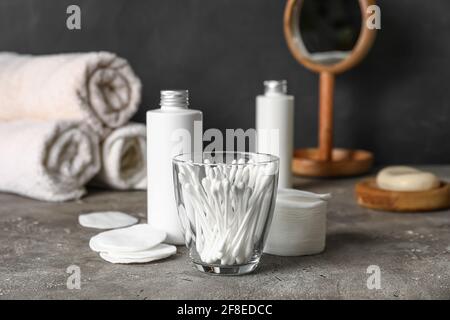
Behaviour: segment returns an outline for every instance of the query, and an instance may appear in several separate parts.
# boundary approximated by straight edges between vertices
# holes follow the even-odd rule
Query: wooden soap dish
[[[297,175],[315,177],[328,177],[351,176],[362,174],[370,170],[373,162],[373,154],[364,150],[332,149],[331,159],[327,160],[321,160],[320,152],[319,149],[312,149],[299,149],[295,150],[292,165],[293,173]]]
[[[443,209],[450,207],[450,185],[442,181],[439,187],[427,191],[409,192],[392,191],[380,189],[377,185],[375,178],[372,178],[359,182],[356,186],[355,190],[357,198],[358,204],[365,207],[377,210],[399,212],[422,212]]]

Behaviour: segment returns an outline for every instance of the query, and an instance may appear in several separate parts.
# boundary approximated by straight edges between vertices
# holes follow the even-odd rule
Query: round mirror
[[[323,72],[338,73],[346,71],[362,60],[369,50],[375,37],[375,31],[365,27],[365,19],[368,15],[367,8],[376,2],[372,0],[289,0],[285,11],[285,35],[290,50],[296,59],[306,67],[316,72]]]

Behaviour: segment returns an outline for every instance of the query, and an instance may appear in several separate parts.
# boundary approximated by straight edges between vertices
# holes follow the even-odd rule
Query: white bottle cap
[[[187,108],[189,104],[189,94],[188,90],[162,90],[161,93],[161,97],[160,104],[161,108],[165,109],[166,108]]]
[[[265,90],[265,94],[267,95],[280,94],[286,94],[287,92],[287,81],[285,80],[266,80],[268,81],[264,81]]]

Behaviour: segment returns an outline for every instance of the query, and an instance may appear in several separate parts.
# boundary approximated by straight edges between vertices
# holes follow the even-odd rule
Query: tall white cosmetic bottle
[[[172,161],[173,156],[183,153],[198,152],[203,151],[202,142],[203,127],[202,122],[202,111],[188,109],[189,101],[189,94],[187,90],[163,90],[161,94],[161,108],[148,111],[146,115],[147,127],[147,176],[148,180],[147,197],[147,212],[148,224],[167,233],[166,243],[177,245],[184,244],[184,236],[177,212],[173,182]]]
[[[265,90],[264,95],[257,96],[256,101],[256,119],[257,141],[257,152],[273,154],[280,158],[279,180],[278,185],[279,188],[292,188],[292,175],[291,166],[293,155],[294,123],[294,97],[287,94],[287,84],[286,80],[271,80],[264,82]]]

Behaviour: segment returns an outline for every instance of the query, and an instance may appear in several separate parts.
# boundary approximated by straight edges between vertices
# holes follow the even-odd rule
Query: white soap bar
[[[166,258],[175,254],[176,252],[176,247],[171,245],[164,244],[160,244],[148,250],[136,252],[123,253],[101,252],[100,257],[109,262],[114,263],[122,264],[139,263],[145,263]]]
[[[79,215],[79,224],[85,227],[91,228],[104,229],[110,229],[121,228],[133,225],[137,223],[138,219],[132,216],[122,212],[109,211],[107,212],[99,212],[84,214]]]
[[[91,238],[89,243],[91,250],[99,252],[128,252],[143,251],[152,248],[161,243],[166,239],[166,232],[151,227],[147,224],[139,224],[130,227],[103,232]]]
[[[429,172],[425,172],[411,167],[403,166],[391,166],[385,168],[378,173],[376,181],[379,188],[392,191],[404,191],[409,192],[430,190],[439,186],[440,183],[438,178],[433,174]]]

